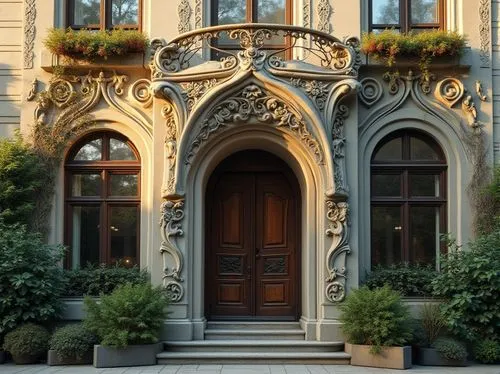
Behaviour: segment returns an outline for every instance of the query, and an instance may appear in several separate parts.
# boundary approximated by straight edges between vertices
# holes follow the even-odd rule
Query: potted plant
[[[157,343],[160,330],[164,320],[167,316],[167,308],[168,301],[165,290],[160,287],[152,287],[150,283],[136,285],[128,284],[118,287],[109,295],[102,295],[99,303],[89,297],[85,297],[84,304],[87,312],[84,322],[86,328],[97,335],[101,345],[95,345],[93,363],[95,367],[108,367],[150,365],[156,364],[156,355],[161,349],[161,344]]]
[[[72,324],[57,329],[50,340],[47,363],[51,366],[58,365],[75,365],[92,364],[93,354],[93,347],[97,342],[96,336],[88,331],[82,324]]]
[[[350,346],[351,365],[404,369],[411,367],[411,346],[404,346],[411,337],[410,313],[407,306],[403,304],[400,294],[387,286],[371,290],[365,286],[351,292],[341,306],[341,312],[340,319],[343,324],[342,329]]]
[[[47,351],[50,334],[44,327],[31,323],[27,323],[6,334],[4,341],[4,349],[10,353],[13,359],[16,364],[31,364],[38,363],[43,358]]]
[[[474,351],[474,355],[475,359],[482,363],[487,364],[494,364],[500,362],[500,343],[494,339],[489,338],[476,342]]]

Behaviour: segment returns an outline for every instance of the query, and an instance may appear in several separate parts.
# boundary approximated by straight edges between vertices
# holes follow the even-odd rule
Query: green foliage
[[[26,356],[41,357],[44,353],[45,355],[48,348],[48,343],[50,336],[49,332],[45,328],[31,323],[27,323],[6,334],[3,347],[6,351],[10,352],[14,357],[19,356]]]
[[[147,49],[149,45],[149,40],[143,33],[135,30],[127,30],[121,29],[94,31],[90,30],[78,30],[53,28],[49,30],[47,37],[44,41],[44,45],[54,54],[61,55],[76,59],[80,59],[91,60],[97,58],[107,58],[111,56],[123,56],[132,53],[144,53]]]
[[[49,348],[56,351],[56,354],[61,358],[70,358],[75,357],[79,359],[93,349],[93,345],[97,343],[97,337],[86,329],[82,324],[72,324],[60,328],[55,331],[51,339],[50,338]]]
[[[59,315],[61,305],[59,299],[64,286],[63,273],[59,263],[63,257],[63,248],[59,246],[51,246],[44,243],[40,235],[30,231],[23,225],[16,224],[8,226],[0,220],[0,336],[4,333],[11,330],[21,323],[32,321],[40,322],[50,320]]]
[[[368,276],[365,283],[368,288],[373,289],[388,285],[394,290],[400,292],[402,296],[432,296],[432,288],[428,280],[433,278],[437,275],[437,271],[429,265],[413,265],[405,263],[391,265],[386,267],[382,266],[376,266]]]
[[[463,250],[452,246],[448,255],[441,260],[441,273],[432,281],[435,295],[446,299],[441,308],[449,329],[458,336],[472,342],[487,338],[500,339],[500,299],[498,290],[500,290],[500,224],[492,233],[478,237],[474,242],[470,243],[470,250]]]
[[[98,296],[101,294],[109,294],[113,292],[116,287],[127,283],[136,284],[141,284],[149,282],[149,273],[145,270],[141,270],[137,267],[129,268],[120,267],[119,264],[110,266],[105,264],[99,265],[89,265],[84,268],[65,271],[65,277],[68,285],[64,291],[64,296]]]
[[[30,224],[36,208],[35,200],[46,179],[44,170],[40,166],[40,160],[37,156],[22,140],[21,136],[18,134],[14,139],[0,139],[0,218],[7,224],[19,223],[24,224]]]
[[[500,166],[497,166],[493,171],[493,173],[488,169],[487,179],[488,183],[483,187],[479,186],[479,192],[472,195],[475,199],[476,211],[476,232],[486,234],[494,231],[500,216]]]
[[[153,288],[150,283],[136,285],[128,284],[119,287],[111,294],[102,296],[99,304],[89,297],[85,298],[84,302],[87,313],[84,324],[88,330],[96,334],[100,340],[100,344],[107,346],[122,347],[129,345],[153,343],[157,341],[160,328],[167,315],[167,299],[165,291],[160,287]]]
[[[425,342],[426,346],[431,346],[436,340],[440,335],[442,331],[446,326],[446,320],[441,312],[440,305],[427,303],[422,306],[420,318],[422,326],[425,333]]]
[[[495,363],[500,361],[500,344],[498,341],[491,339],[486,339],[474,342],[474,353],[475,359],[483,363]]]
[[[454,339],[448,338],[439,338],[434,342],[433,347],[437,350],[441,357],[450,360],[454,360],[461,361],[465,360],[467,356],[467,352],[465,346],[459,342]]]
[[[402,301],[399,293],[386,286],[372,290],[365,286],[351,292],[340,307],[341,311],[340,319],[343,323],[342,329],[347,338],[347,341],[354,344],[359,344],[372,345],[372,352],[376,353],[380,352],[382,346],[397,346],[404,345],[411,337],[411,331],[410,316],[408,308]]]

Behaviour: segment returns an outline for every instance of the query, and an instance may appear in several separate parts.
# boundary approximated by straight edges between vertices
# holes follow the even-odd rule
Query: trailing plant
[[[469,244],[470,250],[459,249],[452,241],[448,255],[444,256],[441,261],[441,271],[432,282],[435,295],[445,299],[441,308],[449,329],[458,336],[472,342],[487,338],[500,339],[500,299],[497,294],[500,287],[500,229],[500,222],[498,222],[495,229],[492,233],[480,236],[474,241]]]
[[[59,298],[64,287],[63,273],[59,263],[63,257],[63,248],[59,246],[51,246],[44,243],[40,234],[34,233],[25,226],[17,224],[7,225],[0,220],[0,335],[15,328],[19,324],[31,321],[41,322],[50,320],[58,316],[61,309]]]
[[[83,299],[87,314],[83,322],[86,328],[97,335],[102,345],[121,348],[129,345],[142,344],[149,344],[157,342],[160,329],[167,314],[166,308],[168,303],[167,297],[164,289],[160,287],[152,287],[150,283],[133,285],[129,284],[117,287],[110,295],[103,295],[98,303],[90,297]]]
[[[432,345],[438,338],[446,326],[446,321],[442,313],[439,305],[435,304],[425,303],[422,308],[420,315],[420,319],[423,329],[425,333],[425,345],[428,347]]]
[[[387,286],[371,290],[368,287],[364,286],[351,292],[340,307],[341,312],[340,319],[343,324],[342,328],[348,342],[356,344],[372,345],[371,352],[376,353],[381,352],[382,346],[399,346],[403,345],[411,339],[411,332],[410,315],[408,307],[402,302],[400,294]]]
[[[489,339],[485,339],[474,342],[474,355],[475,359],[482,363],[487,363],[485,364],[500,362],[500,344],[497,340]]]
[[[137,267],[128,268],[122,267],[118,264],[112,265],[103,264],[99,265],[88,265],[84,268],[71,270],[66,270],[64,275],[67,281],[67,286],[64,291],[64,296],[98,296],[101,294],[110,294],[119,286],[127,283],[134,284],[140,284],[147,283],[150,278],[147,270],[141,270]]]
[[[367,276],[365,283],[368,288],[373,289],[388,285],[394,290],[398,291],[403,296],[432,296],[432,288],[429,280],[434,278],[438,273],[431,265],[414,265],[407,263],[401,263],[388,266],[376,266]]]
[[[433,347],[437,350],[441,357],[449,360],[460,361],[464,361],[467,356],[467,351],[464,345],[454,339],[450,338],[439,338],[433,343]]]
[[[44,327],[30,323],[28,323],[20,326],[6,335],[4,341],[4,349],[12,354],[15,362],[19,363],[23,363],[27,357],[29,361],[35,361],[41,358],[47,351],[50,334]]]
[[[453,57],[460,56],[466,44],[466,38],[458,33],[439,30],[435,30],[404,34],[393,30],[385,30],[378,33],[366,33],[362,34],[361,49],[362,52],[378,60],[384,60],[389,67],[393,66],[398,58],[403,57],[414,57],[419,59],[419,67],[424,75],[428,75],[429,67],[434,57],[446,56]]]
[[[54,54],[61,55],[76,59],[92,60],[96,58],[102,58],[106,59],[112,56],[123,56],[132,53],[144,53],[147,49],[149,45],[149,40],[142,32],[135,30],[129,30],[119,29],[95,31],[91,30],[78,30],[53,28],[48,31],[48,34],[44,41],[44,46]]]
[[[72,324],[60,328],[56,330],[50,340],[49,347],[50,349],[55,351],[58,356],[62,359],[67,358],[74,358],[81,359],[82,357],[93,349],[94,344],[97,344],[97,337],[86,329],[82,324]]]

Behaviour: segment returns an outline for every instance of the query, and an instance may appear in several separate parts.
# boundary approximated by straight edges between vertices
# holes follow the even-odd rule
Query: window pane
[[[441,158],[439,154],[434,150],[430,144],[416,137],[411,137],[410,144],[410,156],[411,160],[434,161],[439,161]]]
[[[83,146],[80,149],[75,155],[74,160],[81,161],[98,161],[102,159],[102,139],[96,139],[87,143]]]
[[[88,262],[96,264],[100,262],[99,255],[99,249],[100,235],[99,231],[100,219],[100,207],[74,206],[72,209],[72,264],[73,268],[80,266],[85,266]]]
[[[218,24],[221,25],[225,24],[244,23],[246,22],[246,0],[219,0],[218,3],[217,16]]]
[[[374,265],[378,264],[387,265],[401,262],[401,234],[402,230],[401,215],[401,210],[399,206],[395,207],[383,207],[373,206],[371,215],[372,225],[372,231],[371,235],[372,245],[372,264]]]
[[[439,247],[439,208],[435,207],[411,207],[410,212],[410,262],[417,263],[435,264],[436,254]]]
[[[374,174],[372,177],[372,196],[402,196],[401,189],[401,176],[398,174]]]
[[[77,196],[75,197],[84,196],[101,196],[101,174],[73,174],[72,179],[71,196]]]
[[[125,266],[131,266],[138,263],[136,255],[137,251],[137,234],[138,210],[136,206],[130,207],[110,207],[110,214],[109,227],[111,239],[111,257],[110,261],[113,263],[118,262]]]
[[[439,23],[438,6],[438,0],[411,0],[411,17],[412,23],[416,24],[427,23]]]
[[[399,17],[399,0],[372,0],[372,24],[400,24]]]
[[[74,8],[73,21],[75,25],[100,25],[100,0],[74,0]]]
[[[110,160],[136,160],[136,156],[130,147],[126,143],[121,140],[114,138],[110,138]]]
[[[138,196],[138,174],[110,174],[110,187],[109,194],[113,196]]]
[[[425,196],[440,197],[440,180],[439,175],[429,175],[413,174],[409,174],[409,184],[410,192],[411,196]]]
[[[385,144],[378,150],[373,159],[377,161],[398,160],[402,160],[402,138],[396,138],[391,140]]]
[[[132,25],[138,25],[139,0],[112,0],[112,24],[115,25],[127,24]]]
[[[285,11],[286,7],[286,0],[259,0],[257,7],[257,19],[259,23],[267,23],[286,24],[286,15]]]

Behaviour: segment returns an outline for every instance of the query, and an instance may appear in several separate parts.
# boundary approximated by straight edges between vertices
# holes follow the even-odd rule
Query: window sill
[[[65,68],[86,70],[93,69],[115,69],[138,70],[149,70],[149,57],[142,53],[134,53],[123,56],[111,56],[106,59],[102,58],[91,61],[71,59],[64,56],[52,54],[44,49],[41,54],[41,68],[48,72],[53,72],[55,68]]]

